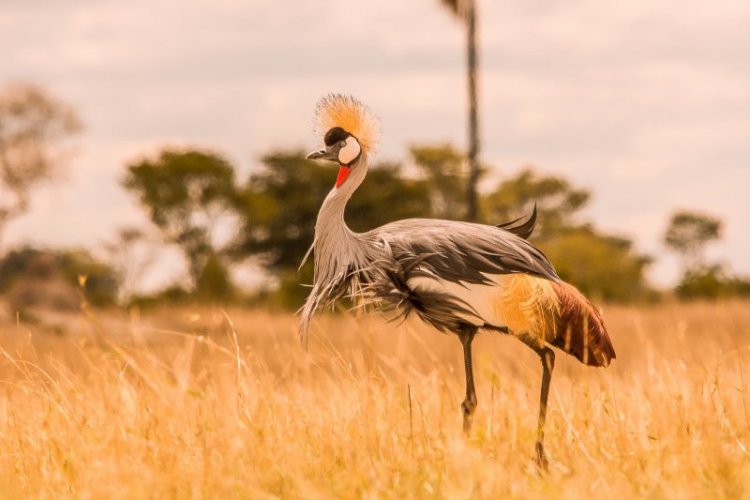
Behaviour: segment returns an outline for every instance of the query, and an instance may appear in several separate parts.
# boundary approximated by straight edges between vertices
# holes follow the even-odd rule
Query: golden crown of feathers
[[[331,93],[322,98],[316,106],[316,132],[320,137],[333,127],[340,127],[356,137],[363,149],[370,153],[376,152],[379,138],[379,131],[378,120],[367,106],[352,96]]]

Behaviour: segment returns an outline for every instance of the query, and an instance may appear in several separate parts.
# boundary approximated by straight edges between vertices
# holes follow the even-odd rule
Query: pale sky
[[[318,97],[332,91],[355,94],[382,118],[382,159],[404,159],[409,144],[448,141],[465,146],[465,86],[462,29],[435,0],[327,1],[216,0],[209,2],[178,0],[4,0],[0,5],[0,83],[20,80],[38,83],[76,108],[86,127],[65,179],[40,190],[31,212],[10,225],[6,242],[56,245],[97,245],[111,238],[117,226],[146,222],[134,199],[118,186],[127,163],[166,144],[203,146],[224,152],[240,169],[242,178],[256,166],[258,156],[271,148],[315,148],[320,140],[312,135],[312,111]],[[594,193],[585,215],[601,229],[633,238],[638,249],[658,257],[649,275],[656,284],[670,284],[678,274],[675,260],[666,256],[660,238],[671,212],[679,207],[708,211],[725,220],[725,237],[710,253],[736,271],[750,275],[748,221],[750,203],[750,4],[747,0],[687,1],[480,1],[481,74],[480,85],[482,160],[494,166],[493,177],[500,179],[531,163],[544,172],[560,174]]]

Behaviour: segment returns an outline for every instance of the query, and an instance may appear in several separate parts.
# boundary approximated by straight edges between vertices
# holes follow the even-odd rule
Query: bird
[[[379,124],[369,107],[350,95],[331,93],[320,99],[315,109],[317,135],[323,135],[324,147],[306,155],[309,160],[325,160],[338,164],[338,174],[318,213],[313,242],[302,263],[314,253],[314,277],[310,292],[301,310],[300,335],[305,345],[313,314],[347,296],[384,311],[394,311],[403,319],[413,314],[439,331],[456,335],[463,348],[466,392],[461,406],[464,432],[469,433],[477,403],[472,360],[472,343],[478,332],[487,331],[515,337],[535,352],[541,361],[542,371],[535,449],[535,462],[545,469],[548,465],[544,437],[548,395],[555,361],[554,347],[575,357],[586,366],[607,367],[616,355],[601,313],[580,291],[560,278],[546,256],[528,240],[533,231],[537,217],[536,205],[529,216],[496,225],[439,219],[415,218],[395,221],[363,233],[353,232],[345,223],[344,212],[348,201],[365,179],[370,158],[376,153],[380,134]]]

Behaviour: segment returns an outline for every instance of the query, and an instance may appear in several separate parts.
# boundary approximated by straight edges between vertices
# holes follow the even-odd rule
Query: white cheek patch
[[[338,155],[338,159],[341,164],[348,165],[360,154],[361,149],[359,144],[357,140],[353,137],[348,137],[346,141],[346,145],[340,149]]]

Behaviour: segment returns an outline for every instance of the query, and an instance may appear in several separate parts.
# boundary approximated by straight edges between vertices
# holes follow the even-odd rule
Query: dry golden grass
[[[750,420],[746,376],[750,376],[750,303],[662,305],[651,308],[608,308],[605,313],[619,358],[609,369],[590,369],[560,353],[551,391],[547,435],[551,465],[548,474],[540,474],[532,464],[540,371],[537,357],[517,341],[486,332],[475,341],[479,405],[470,437],[462,436],[460,404],[464,393],[461,351],[457,339],[412,322],[394,328],[377,317],[325,316],[318,321],[307,354],[296,343],[294,317],[254,311],[173,310],[131,319],[93,317],[74,320],[67,335],[56,335],[28,325],[0,325],[0,496],[131,498],[148,497],[306,497],[466,498],[535,497],[741,497],[750,495]]]

